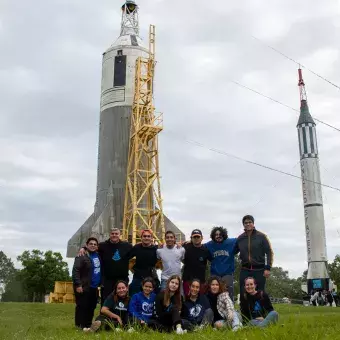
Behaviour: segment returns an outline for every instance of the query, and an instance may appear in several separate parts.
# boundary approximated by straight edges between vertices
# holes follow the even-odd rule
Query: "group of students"
[[[311,302],[313,306],[332,306],[337,307],[339,302],[338,301],[338,297],[337,292],[333,288],[332,291],[322,290],[312,291],[311,293],[311,297],[310,302]]]
[[[134,330],[136,325],[164,331],[176,330],[178,334],[208,325],[218,328],[226,326],[236,330],[246,323],[263,327],[278,320],[278,315],[273,309],[268,295],[264,292],[265,280],[270,274],[273,255],[270,244],[266,235],[256,230],[253,216],[247,215],[242,220],[245,231],[237,238],[229,238],[226,229],[222,227],[213,228],[210,242],[202,244],[203,236],[201,230],[195,229],[191,234],[191,241],[180,246],[176,245],[176,236],[171,230],[166,232],[164,246],[156,246],[153,241],[153,236],[150,230],[141,230],[141,243],[134,246],[120,240],[120,230],[113,228],[110,234],[110,239],[98,245],[97,239],[90,237],[75,259],[72,276],[74,284],[76,303],[75,325],[87,332],[97,331],[105,324],[105,328],[109,328]],[[234,309],[233,292],[234,256],[239,252],[242,265],[240,276],[241,308],[242,317]],[[97,301],[98,287],[101,291],[101,312],[97,319],[92,323]],[[156,269],[161,262],[162,267],[161,282],[159,282]],[[208,260],[210,264],[210,279],[205,281]],[[131,268],[134,274],[129,286],[128,273]],[[133,266],[129,267],[131,258],[135,259]]]

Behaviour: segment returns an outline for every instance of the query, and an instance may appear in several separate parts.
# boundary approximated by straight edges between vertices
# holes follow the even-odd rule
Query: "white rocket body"
[[[307,249],[308,271],[307,277],[308,283],[308,291],[319,289],[328,289],[329,276],[327,269],[327,257],[325,227],[321,184],[318,153],[318,149],[315,122],[310,114],[306,100],[301,100],[301,108],[300,117],[297,125],[299,141],[303,199]]]

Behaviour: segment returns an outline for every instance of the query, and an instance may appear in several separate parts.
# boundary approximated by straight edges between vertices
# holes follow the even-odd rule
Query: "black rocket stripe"
[[[311,127],[309,127],[310,140],[311,148],[311,153],[317,153],[315,152],[314,143],[313,128]]]
[[[322,207],[323,205],[324,204],[315,203],[314,204],[310,204],[304,205],[305,208],[310,207],[318,206]]]
[[[308,153],[307,148],[306,132],[306,128],[304,127],[302,128],[303,138],[304,154],[307,154]]]

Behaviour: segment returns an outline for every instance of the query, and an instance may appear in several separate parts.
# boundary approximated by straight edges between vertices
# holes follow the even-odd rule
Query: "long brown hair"
[[[178,280],[179,284],[177,291],[175,292],[173,296],[174,296],[175,305],[177,306],[179,310],[181,310],[182,304],[180,288],[181,284],[181,280],[180,276],[176,275],[173,275],[168,279],[166,287],[164,291],[164,297],[163,302],[165,306],[169,306],[170,302],[170,292],[169,285],[171,281],[175,279]]]
[[[220,277],[216,276],[212,276],[208,279],[207,286],[207,292],[211,292],[211,285],[213,281],[217,281],[219,285],[219,290],[217,294],[219,295],[220,294],[226,291],[226,288],[224,283],[221,279]]]
[[[116,303],[117,303],[119,298],[117,294],[117,289],[119,284],[122,283],[126,286],[127,290],[127,292],[126,296],[123,300],[124,304],[127,304],[129,301],[130,300],[128,287],[128,283],[123,280],[118,280],[114,288],[113,294],[113,298],[115,302]]]

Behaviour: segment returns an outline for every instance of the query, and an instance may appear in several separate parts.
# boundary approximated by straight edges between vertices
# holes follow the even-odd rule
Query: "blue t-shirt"
[[[97,253],[90,253],[89,256],[91,260],[92,267],[92,271],[91,288],[97,288],[99,285],[101,281],[101,269],[99,257]]]
[[[211,275],[223,276],[233,274],[235,270],[234,258],[234,254],[233,250],[237,239],[235,238],[228,238],[221,243],[213,242],[215,241],[210,241],[204,245],[209,251],[211,259]]]
[[[133,295],[130,301],[129,306],[129,313],[134,317],[138,319],[143,321],[148,322],[151,317],[153,316],[154,312],[154,306],[156,295],[153,291],[148,298],[142,293],[144,292],[140,292],[138,293]]]

